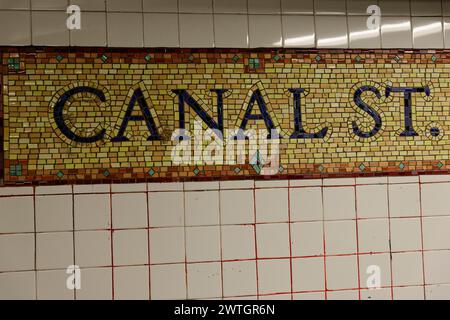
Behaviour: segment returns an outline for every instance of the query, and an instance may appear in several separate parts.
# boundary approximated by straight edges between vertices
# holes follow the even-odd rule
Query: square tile
[[[78,194],[74,196],[74,215],[75,229],[79,230],[106,229],[111,227],[111,219],[110,194]]]
[[[436,285],[426,286],[425,289],[425,294],[426,300],[448,300],[450,297],[450,285],[442,284],[444,285]]]
[[[79,231],[75,233],[75,264],[81,267],[96,267],[109,266],[112,264],[111,257],[111,232],[107,231]]]
[[[179,12],[182,13],[212,13],[212,0],[182,0],[184,1],[179,1]]]
[[[35,271],[29,272],[20,272],[0,273],[0,300],[32,300],[36,299],[35,278]]]
[[[443,0],[441,4],[441,0],[411,0],[411,12],[412,16],[423,16],[427,17],[434,16],[442,16],[442,3],[447,1]]]
[[[186,256],[188,262],[217,261],[221,261],[220,229],[220,226],[208,226],[204,227],[190,227],[186,228]]]
[[[316,16],[316,28],[317,48],[348,48],[347,21],[345,16]]]
[[[179,38],[178,15],[170,13],[144,13],[144,47],[179,47]],[[164,30],[164,32],[160,32],[157,30]]]
[[[35,242],[33,234],[15,234],[11,235],[0,235],[0,257],[8,257],[0,259],[0,272],[9,271],[29,270],[33,270],[34,266]]]
[[[273,259],[269,260],[257,260],[258,268],[258,272],[259,294],[271,294],[276,293],[291,292],[290,273],[290,264],[289,259]]]
[[[214,46],[213,22],[213,18],[212,14],[179,14],[180,34],[180,47],[187,47],[210,48]]]
[[[358,290],[343,290],[341,291],[332,291],[327,293],[327,300],[359,300],[359,294]]]
[[[237,262],[225,262],[223,265],[223,284],[224,296],[232,297],[234,296],[255,295],[257,292],[256,261],[239,261]]]
[[[143,8],[144,12],[154,12],[161,13],[165,12],[170,13],[178,13],[178,1],[176,0],[143,0]]]
[[[293,300],[325,300],[325,293],[323,292],[312,292],[310,293],[294,293],[293,296]]]
[[[256,232],[257,250],[258,258],[273,258],[288,257],[290,256],[289,235],[289,225],[286,223],[281,223],[277,224],[260,224],[256,226]]]
[[[5,197],[0,198],[0,207],[2,208],[0,212],[0,233],[11,233],[34,232],[34,204],[32,196],[22,196],[20,197]]]
[[[74,265],[73,242],[73,232],[59,232],[57,233],[41,233],[36,235],[36,269],[52,269],[63,268],[65,269],[69,266]]]
[[[112,300],[112,268],[89,268],[82,270],[82,285],[81,290],[77,290],[76,295],[76,300]]]
[[[2,27],[0,30],[0,45],[13,45],[17,46],[26,45],[31,45],[31,15],[29,11],[14,11],[0,11],[0,19],[2,22]],[[17,21],[21,21],[21,23],[17,25]],[[16,3],[20,4],[20,2],[14,1]],[[0,5],[2,7],[4,1]]]
[[[397,219],[391,219],[391,251],[398,251],[421,250],[422,245],[421,238],[422,233],[419,218],[399,218]]]
[[[40,232],[53,231],[64,231],[73,230],[73,215],[72,211],[73,201],[71,195],[49,195],[47,196],[36,196],[36,231]]]
[[[186,217],[186,225],[190,226],[209,225],[215,225],[219,224],[219,191],[193,191],[191,192],[186,192],[185,195]]]
[[[159,228],[157,229],[150,229],[150,261],[152,264],[159,263],[168,263],[185,262],[185,239],[184,228]]]
[[[365,0],[345,0],[347,1],[346,5],[347,9],[347,14],[350,15],[365,15],[367,21],[367,16],[369,15],[367,12],[368,7],[372,5],[377,5],[379,1]]]
[[[184,196],[182,192],[150,192],[148,195],[149,215],[149,219],[150,227],[169,227],[184,226]]]
[[[314,2],[315,14],[332,15],[345,15],[346,13],[346,4],[345,0],[315,0]]]
[[[107,46],[106,17],[106,12],[83,12],[82,15],[81,25],[81,29],[70,30],[70,40],[71,46]]]
[[[171,264],[169,265],[155,265],[151,266],[150,272],[151,294],[151,300],[182,299],[186,299],[187,295],[186,288],[186,272],[184,264]]]
[[[74,5],[78,5],[80,7],[81,11],[87,13],[86,11],[105,11],[106,9],[106,5],[105,0],[69,0],[70,4]]]
[[[315,35],[314,16],[294,15],[282,15],[283,33],[283,37],[284,47],[302,47],[311,48],[315,46]]]
[[[292,262],[293,291],[318,291],[325,290],[324,260],[323,258],[304,258],[300,259],[293,259]]]
[[[389,185],[389,194],[390,216],[393,217],[405,217],[418,216],[420,215],[419,188],[418,184],[400,184],[396,185]]]
[[[339,254],[347,254],[356,253],[357,249],[356,221],[326,221],[324,226],[325,230],[325,235],[326,253],[330,255]]]
[[[447,271],[450,266],[450,250],[442,250],[438,251],[424,251],[425,284],[437,284],[450,283],[450,276]]]
[[[142,10],[142,0],[129,0],[125,1],[119,0],[106,0],[107,11],[116,12],[141,12]]]
[[[422,261],[422,256],[420,252],[409,252],[405,253],[392,253],[392,265],[393,285],[396,286],[415,285],[419,285],[423,284]]]
[[[215,46],[223,48],[248,48],[248,20],[246,15],[228,14],[214,14],[214,21]]]
[[[410,1],[408,0],[379,0],[378,6],[379,5],[381,9],[382,16],[388,15],[389,16],[410,16],[411,13],[410,8]]]
[[[108,12],[107,16],[108,28],[107,38],[109,47],[143,47],[143,18],[142,13],[114,12]]]
[[[281,0],[281,6],[283,15],[284,14],[312,14],[314,13],[314,9],[313,0]]]
[[[324,215],[324,220],[349,219],[353,219],[356,217],[355,206],[355,192],[354,187],[327,187],[323,189]]]
[[[66,274],[66,270],[51,270],[47,271],[37,271],[36,275],[37,285],[37,300],[75,300],[74,290],[67,289],[66,282],[69,275]]]
[[[112,199],[112,220],[113,228],[117,229],[136,228],[144,228],[148,226],[147,205],[146,193],[124,193],[122,194],[113,194]]]
[[[426,216],[432,216],[449,215],[450,197],[446,196],[450,193],[450,183],[427,183],[421,185],[421,196],[423,215]]]
[[[389,238],[389,223],[388,219],[369,219],[365,220],[358,220],[358,235],[359,253],[384,252],[388,252],[390,247]]]
[[[66,10],[66,9],[68,5],[68,0],[31,0],[31,9],[34,10]]]
[[[395,287],[393,288],[394,300],[423,300],[424,298],[424,290],[423,286],[412,286],[408,287]]]
[[[424,250],[429,250],[450,249],[450,235],[448,231],[450,224],[450,217],[426,217],[422,219],[423,223],[422,225],[423,235],[423,242]]]
[[[69,46],[69,29],[67,29],[66,24],[67,14],[64,6],[64,11],[32,11],[32,44],[35,45],[58,46]]]
[[[241,226],[222,226],[222,260],[247,259],[255,259],[255,234],[254,227],[249,225],[245,225]]]
[[[373,29],[367,29],[367,16],[349,16],[348,21],[350,48],[381,48],[381,34],[380,27]]]
[[[290,196],[290,215],[291,221],[315,221],[322,220],[323,218],[322,192],[321,187],[304,187],[300,188],[289,188]]]
[[[220,204],[221,224],[244,224],[255,223],[254,195],[252,190],[221,190],[220,193]],[[236,206],[236,203],[239,203],[239,206]]]
[[[359,259],[360,284],[361,288],[367,289],[383,287],[387,287],[391,286],[391,277],[390,254],[388,253],[379,254],[361,255],[360,254]]]
[[[381,31],[381,38],[382,48],[412,48],[412,34],[410,17],[404,17],[400,16],[394,17],[387,17],[383,16],[381,22],[382,20]]]
[[[28,0],[3,0],[0,4],[0,9],[3,10],[5,9],[10,10],[29,10],[30,8],[30,1]]]
[[[255,191],[256,211],[256,223],[265,222],[287,222],[289,217],[288,212],[288,188],[283,188],[281,189],[259,189]]]
[[[113,236],[113,259],[114,265],[129,265],[148,264],[148,237],[147,230],[142,229],[140,230],[126,230],[114,231]],[[131,251],[130,248],[134,248]]]
[[[391,292],[390,288],[381,288],[379,289],[369,289],[361,290],[361,300],[391,300]]]
[[[282,47],[282,42],[281,19],[279,15],[249,15],[249,35],[250,43],[249,41],[250,48],[267,47]]]
[[[215,262],[213,263],[200,263],[188,264],[187,267],[188,299],[217,298],[222,296],[221,275],[221,264]]]
[[[445,49],[446,48],[450,48],[450,18],[446,17],[444,17],[443,20],[444,38]]]
[[[442,17],[413,17],[412,20],[413,44],[414,48],[444,48],[443,39],[443,34]]]
[[[365,185],[361,186],[356,186],[356,194],[357,202],[356,200],[357,212],[358,218],[388,218],[388,196],[387,185]]]
[[[281,12],[280,1],[278,0],[248,0],[248,10],[249,14],[276,14]]]
[[[333,257],[327,257],[326,260],[327,287],[329,290],[358,288],[358,271],[357,256],[335,256]]]
[[[293,256],[312,256],[321,255],[324,253],[323,224],[320,220],[320,222],[304,222],[292,223],[290,227],[291,229],[291,248]]]
[[[146,266],[133,266],[131,267],[120,267],[114,268],[114,299],[119,300],[149,300],[149,268]]]
[[[247,3],[246,1],[238,0],[213,0],[214,12],[217,13],[247,13]]]

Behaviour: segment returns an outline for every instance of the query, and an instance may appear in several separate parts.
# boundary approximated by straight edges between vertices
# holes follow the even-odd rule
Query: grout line
[[[419,198],[420,218],[420,228],[421,244],[421,248],[422,266],[423,290],[424,300],[426,300],[426,291],[425,287],[426,283],[425,274],[425,269],[424,248],[424,244],[423,223],[423,217],[422,196],[422,189],[420,181],[418,184],[419,190]]]
[[[72,187],[71,201],[72,203],[71,209],[72,213],[72,243],[73,253],[72,251],[73,257],[72,256],[73,261],[73,265],[76,265],[76,246],[75,227],[75,203],[73,189],[73,184]],[[73,289],[73,296],[74,300],[77,300],[77,288]]]
[[[146,195],[145,193],[146,199],[146,206],[147,224],[148,228],[147,233],[147,245],[148,265],[148,276],[149,296],[149,300],[152,300],[152,294],[151,285],[152,281],[151,276],[151,256],[150,233],[151,229],[150,228],[151,223],[150,218],[150,212],[149,199],[148,184],[146,184]]]

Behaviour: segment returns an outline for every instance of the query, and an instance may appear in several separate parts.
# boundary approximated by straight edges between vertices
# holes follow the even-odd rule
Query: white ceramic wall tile
[[[445,217],[427,217],[423,218],[422,228],[423,230],[423,242],[424,250],[450,249],[450,235],[448,231],[450,226],[450,215]]]
[[[289,234],[289,225],[286,223],[279,223],[275,224],[260,224],[256,226],[256,238],[258,254],[258,258],[274,258],[287,257],[290,255]]]
[[[315,221],[323,219],[322,191],[321,187],[306,187],[302,188],[292,188],[289,190],[290,194],[290,217],[291,221]]]
[[[112,264],[111,257],[111,232],[107,231],[79,231],[75,233],[75,264],[81,267],[97,267],[108,266]]]
[[[111,227],[111,215],[110,194],[76,194],[74,197],[74,214],[75,230],[83,230],[106,229]]]
[[[82,289],[76,292],[76,300],[112,300],[112,268],[88,268],[82,270]]]
[[[185,193],[185,212],[186,225],[190,226],[207,225],[218,225],[220,220],[219,215],[219,191],[191,191]]]
[[[347,22],[347,18],[344,16],[316,16],[316,28],[317,48],[348,48]]]
[[[174,182],[170,183],[148,183],[148,191],[183,191],[183,183],[179,182]]]
[[[305,259],[292,259],[292,271],[293,291],[321,291],[325,289],[324,258],[307,258]]]
[[[366,220],[358,220],[358,238],[359,252],[367,253],[376,252],[389,252],[389,223],[388,219],[368,219]]]
[[[310,293],[294,293],[293,296],[293,300],[325,300],[325,293],[323,292],[312,292]]]
[[[122,194],[113,194],[112,199],[112,224],[115,229],[132,228],[140,228],[147,227],[148,221],[147,201],[145,193],[124,193]]]
[[[114,193],[118,193],[137,192],[145,192],[147,187],[147,183],[135,183],[133,184],[127,183],[123,184],[112,184],[111,187],[111,191]]]
[[[381,34],[382,48],[412,48],[412,34],[410,17],[403,17],[400,16],[396,17],[382,17]]]
[[[106,12],[86,12],[82,14],[81,29],[77,30],[70,30],[70,42],[71,46],[107,46],[106,17]]]
[[[68,185],[59,185],[55,186],[36,186],[35,191],[36,195],[50,195],[55,194],[53,195],[60,194],[71,194],[72,192],[72,186]]]
[[[442,0],[442,6],[443,16],[449,16],[450,14],[450,2],[447,0]]]
[[[147,230],[126,230],[114,231],[113,236],[113,259],[114,265],[132,265],[147,264],[149,260],[148,259],[148,234]]]
[[[31,0],[31,9],[34,10],[64,10],[64,12],[69,4],[69,1],[67,0]]]
[[[307,186],[311,187],[316,186],[322,186],[323,182],[323,180],[321,179],[301,179],[297,180],[289,180],[289,183],[290,187],[307,187]]]
[[[241,225],[239,226],[223,226],[221,230],[221,240],[222,260],[248,259],[255,259],[255,230],[254,226],[248,225]]]
[[[212,11],[212,1],[214,0],[181,0],[178,2],[179,8],[179,12],[182,13],[211,13]]]
[[[283,46],[286,48],[292,47],[297,48],[305,47],[308,48],[313,48],[315,45],[315,35],[314,16],[296,15],[282,15],[283,35]]]
[[[446,2],[445,1],[437,0],[411,0],[411,14],[414,16],[427,16],[425,17],[434,16],[442,16],[442,2]]]
[[[32,196],[21,196],[19,197],[8,197],[0,198],[0,222],[0,233],[11,233],[34,232],[34,204]]]
[[[366,49],[371,48],[381,48],[381,33],[380,28],[376,28],[372,30],[367,28],[367,17],[363,16],[348,16],[349,41],[349,48],[362,48]]]
[[[247,13],[247,1],[245,0],[213,0],[214,12],[217,13]]]
[[[81,12],[86,11],[105,11],[106,9],[106,1],[104,0],[69,0],[70,4],[79,6],[81,10]],[[83,17],[84,19],[84,14]]]
[[[35,251],[34,244],[35,240],[33,234],[14,234],[10,235],[0,235],[0,256],[5,258],[0,259],[0,272],[8,271],[33,270],[34,268],[34,259]]]
[[[425,184],[421,185],[421,190],[422,210],[424,216],[450,215],[450,200],[447,196],[448,192],[450,192],[450,183],[437,183],[433,184]]]
[[[184,225],[184,196],[182,192],[151,192],[148,194],[149,212],[149,219],[150,227],[167,227],[172,226],[172,227]]]
[[[134,13],[112,12],[107,14],[108,32],[107,36],[108,42],[108,46],[113,47],[143,47],[143,21],[142,13]]]
[[[204,191],[217,190],[221,187],[218,181],[202,181],[200,182],[184,182],[184,190],[187,191]]]
[[[116,12],[142,12],[142,0],[125,0],[127,1],[119,0],[106,0],[106,3],[107,11]]]
[[[184,228],[159,228],[157,229],[151,229],[149,234],[150,236],[150,261],[152,264],[161,263],[179,263],[185,261],[185,237]]]
[[[171,264],[169,265],[155,265],[151,266],[150,272],[151,294],[151,298],[154,300],[179,299],[187,299],[186,284],[186,279],[185,264]]]
[[[419,188],[418,184],[400,184],[396,185],[389,185],[389,197],[390,217],[420,216],[420,205]]]
[[[36,231],[64,231],[73,230],[73,206],[72,195],[50,195],[46,196],[36,196]]]
[[[262,294],[270,294],[287,292],[291,292],[290,273],[290,263],[289,259],[276,259],[272,260],[258,260],[257,263],[258,271],[259,293]]]
[[[215,45],[216,47],[231,48],[248,48],[248,19],[246,15],[226,14],[214,14],[214,23]]]
[[[36,269],[65,269],[74,264],[74,259],[73,250],[74,246],[73,239],[73,232],[57,232],[53,233],[38,233],[36,236]]]
[[[349,219],[353,219],[356,217],[355,204],[355,187],[327,187],[323,189],[324,216],[324,220]]]
[[[394,299],[397,300],[423,300],[424,298],[424,291],[423,287],[417,286],[412,286],[408,287],[394,287],[393,289]]]
[[[0,3],[0,10],[5,10],[3,9],[12,10],[29,10],[30,8],[30,0],[2,0]]]
[[[326,178],[328,179],[323,179],[323,185],[326,186],[351,186],[355,185],[355,178]]]
[[[327,300],[359,300],[359,291],[357,290],[343,290],[341,291],[332,291],[327,293]]]
[[[188,299],[213,298],[221,296],[222,289],[221,282],[221,263],[196,263],[192,264],[187,264],[187,277]]]
[[[322,220],[318,222],[302,222],[292,223],[290,227],[291,237],[291,248],[292,256],[312,256],[321,255],[324,253],[323,230],[323,225]]]
[[[20,272],[0,273],[0,300],[32,300],[36,299],[35,272]]]
[[[2,22],[2,28],[0,28],[0,45],[14,45],[16,46],[31,45],[31,16],[30,12],[26,11],[0,11],[0,19]],[[19,20],[21,23],[17,23]]]
[[[379,5],[381,9],[381,12],[382,16],[388,15],[391,16],[410,16],[411,12],[410,11],[410,0],[379,0]]]
[[[326,257],[327,288],[332,290],[341,289],[350,289],[358,287],[358,277],[357,258],[355,254],[351,256],[342,256]]]
[[[450,285],[433,285],[429,286],[425,286],[425,294],[426,300],[446,300],[450,299]]]
[[[187,262],[217,261],[221,261],[220,226],[203,226],[201,227],[190,227],[186,228],[186,256]]]
[[[282,13],[285,14],[313,14],[314,12],[314,1],[312,0],[281,0],[281,5]]]
[[[405,253],[392,253],[392,270],[393,284],[394,286],[417,285],[423,285],[422,256],[420,252],[407,252]]]
[[[1,187],[0,190],[0,196],[9,196],[28,195],[33,195],[33,188],[31,187]]]
[[[391,286],[391,273],[390,258],[390,254],[386,253],[381,254],[359,255],[360,282],[361,288],[369,289],[369,285],[373,285],[371,278],[373,278],[374,272],[372,268],[375,266],[379,268],[380,283],[378,284],[382,287],[387,287]]]
[[[326,221],[324,227],[326,249],[326,253],[330,255],[345,254],[351,254],[357,252],[357,237],[356,222],[353,220],[346,221]]]
[[[359,177],[355,179],[357,185],[368,185],[387,184],[388,180],[388,178],[386,177]]]
[[[280,15],[249,15],[249,30],[250,44],[249,42],[251,48],[266,47],[282,47],[282,42],[281,19]]]
[[[344,15],[346,14],[346,1],[344,0],[316,0],[314,2],[314,4],[315,14],[337,15],[335,14]]]
[[[255,222],[254,203],[254,199],[253,190],[221,190],[220,193],[220,206],[221,224],[247,224]],[[236,203],[239,203],[239,206],[236,206]]]
[[[180,14],[179,17],[180,41],[180,47],[190,47],[209,48],[214,46],[213,21],[213,14]]]
[[[259,189],[255,191],[256,211],[256,222],[288,222],[288,188],[278,188],[276,189]]]
[[[391,290],[388,288],[381,288],[377,289],[369,289],[361,290],[361,300],[390,300],[391,298]]]
[[[149,300],[149,270],[148,266],[133,266],[131,267],[122,267],[114,268],[114,298],[118,300]]]
[[[178,13],[178,1],[176,0],[143,0],[143,8],[144,12],[154,12],[159,13],[163,12],[174,13]]]
[[[446,17],[444,17],[443,20],[444,38],[444,42],[445,48],[450,48],[450,18]]]
[[[369,6],[378,4],[378,0],[346,0],[347,13],[350,15],[368,15],[367,10]],[[367,17],[364,18],[367,20]]]
[[[439,251],[424,251],[424,256],[425,284],[439,284],[450,283],[450,275],[447,271],[450,266],[450,250],[443,250]]]
[[[399,251],[420,250],[422,245],[421,235],[422,235],[420,222],[420,218],[395,218],[391,220],[391,251]]]
[[[65,11],[32,11],[32,45],[59,46],[69,46],[69,31],[66,26],[67,15]]]
[[[248,10],[249,14],[276,14],[281,12],[280,1],[281,0],[247,0],[248,2]]]
[[[236,262],[225,262],[223,265],[223,288],[224,296],[233,297],[247,295],[255,295],[257,292],[256,265],[256,261],[238,261]]]
[[[388,192],[387,185],[362,185],[356,187],[357,200],[356,203],[357,208],[358,218],[388,218]]]
[[[412,17],[413,40],[413,44],[414,48],[444,48],[443,40],[443,36],[442,17]]]
[[[48,270],[44,271],[39,271],[36,273],[37,293],[37,300],[72,300],[75,298],[75,294],[74,290],[68,290],[66,285],[67,277],[66,270]]]
[[[165,13],[144,13],[144,47],[179,47],[179,39],[178,16],[177,14]],[[161,32],[162,29],[165,32]]]

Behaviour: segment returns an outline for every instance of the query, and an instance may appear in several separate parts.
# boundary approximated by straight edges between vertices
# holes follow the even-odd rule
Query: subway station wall
[[[0,299],[394,299],[450,299],[450,248],[449,157],[448,153],[450,54],[447,50],[450,6],[448,1],[228,1],[189,0],[169,1],[12,1],[0,0],[1,103],[0,270]],[[205,164],[194,156],[190,163],[173,165],[170,151],[176,143],[170,137],[176,128],[184,127],[194,133],[194,120],[200,121],[203,129],[275,129],[281,137],[267,140],[280,142],[280,162],[270,175],[260,174],[266,159],[259,154],[254,164]],[[381,27],[373,31],[366,31],[366,7],[377,3],[382,11]],[[81,5],[82,30],[65,29],[68,4]],[[81,290],[67,290],[68,266],[81,267]],[[369,290],[370,265],[380,267],[380,289]]]

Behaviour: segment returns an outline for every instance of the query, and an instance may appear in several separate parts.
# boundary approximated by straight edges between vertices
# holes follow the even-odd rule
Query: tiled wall
[[[275,0],[97,0],[70,0],[70,4],[78,4],[81,9],[81,30],[67,30],[66,25],[68,0],[0,0],[0,7],[0,45],[98,46],[121,47],[236,47],[240,48],[269,47],[370,48],[450,48],[450,0]],[[382,20],[381,27],[373,31],[366,28],[367,6],[377,4],[381,7]]]
[[[404,177],[309,180],[209,182],[154,184],[90,185],[0,188],[0,204],[2,216],[0,227],[0,299],[18,298],[41,299],[113,299],[212,298],[311,299],[439,299],[450,297],[450,235],[450,214],[449,209],[450,176]],[[74,263],[81,267],[81,290],[73,291],[66,289],[66,268]],[[381,270],[381,289],[367,290],[367,268],[376,264]]]

